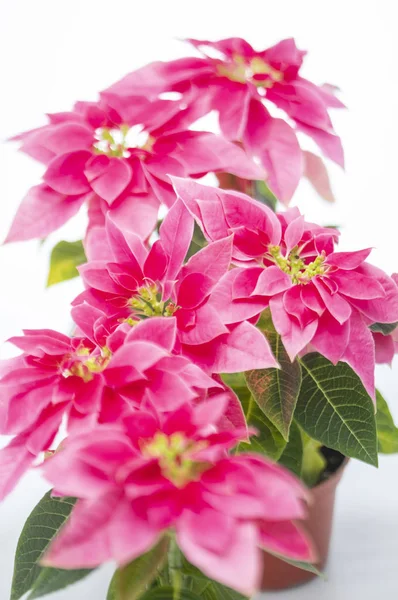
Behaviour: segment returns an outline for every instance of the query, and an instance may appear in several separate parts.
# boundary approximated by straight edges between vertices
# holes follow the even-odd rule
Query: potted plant
[[[336,486],[348,457],[377,466],[377,451],[396,452],[398,433],[383,397],[374,389],[375,362],[390,362],[394,353],[398,308],[398,281],[366,261],[370,251],[338,252],[339,231],[306,221],[296,208],[276,212],[277,198],[287,205],[301,177],[306,175],[322,195],[330,199],[331,189],[322,159],[299,148],[296,130],[311,136],[327,156],[342,164],[341,142],[332,129],[328,108],[342,106],[330,86],[318,87],[298,75],[304,54],[288,39],[260,53],[236,37],[213,43],[190,40],[198,48],[208,48],[217,54],[149,65],[102,91],[99,102],[77,102],[72,111],[50,115],[49,125],[18,135],[23,150],[46,165],[43,183],[30,190],[20,206],[6,241],[45,237],[86,205],[89,219],[84,241],[58,243],[51,255],[49,285],[81,274],[84,290],[73,302],[71,313],[75,326],[72,336],[51,330],[29,330],[10,340],[22,354],[1,364],[0,432],[14,437],[0,455],[1,474],[0,497],[7,495],[27,470],[38,464],[52,488],[30,514],[18,542],[11,599],[37,598],[80,580],[108,560],[118,563],[106,597],[110,600],[186,600],[251,597],[256,591],[294,585],[320,573],[326,561]],[[219,111],[221,135],[190,129],[191,123],[211,110]],[[219,189],[194,180],[207,173],[218,174]],[[271,101],[284,110],[290,120],[272,117],[267,107]],[[159,205],[169,207],[163,222],[157,222]]]

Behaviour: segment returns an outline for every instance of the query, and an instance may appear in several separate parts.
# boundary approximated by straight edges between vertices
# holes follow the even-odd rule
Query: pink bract
[[[192,181],[174,178],[175,190],[203,230],[205,237],[211,241],[234,235],[233,261],[240,267],[228,272],[221,280],[212,297],[212,305],[224,321],[248,318],[254,315],[261,305],[270,307],[273,322],[291,359],[300,353],[315,349],[335,364],[339,361],[347,362],[360,377],[369,394],[374,398],[375,345],[369,325],[376,322],[387,323],[398,321],[398,288],[394,280],[380,269],[365,262],[370,249],[353,252],[335,252],[339,232],[307,222],[296,208],[277,215],[265,206],[238,192],[227,192],[198,184]],[[231,302],[235,309],[224,310]]]
[[[109,96],[109,102],[77,102],[71,112],[49,114],[50,123],[37,129],[23,133],[14,138],[22,143],[21,150],[44,164],[46,168],[42,184],[31,189],[21,204],[7,238],[9,242],[45,236],[62,225],[77,212],[84,203],[88,205],[90,218],[95,211],[103,225],[105,214],[110,211],[114,219],[129,223],[129,227],[145,240],[155,228],[159,204],[171,206],[175,198],[167,174],[199,177],[209,172],[226,170],[245,178],[264,178],[264,171],[248,158],[241,148],[221,137],[208,132],[187,130],[186,110],[179,101],[158,100],[152,103],[142,97],[121,98]]]
[[[116,422],[125,415],[150,405],[159,411],[169,411],[183,403],[204,400],[210,393],[221,401],[228,400],[229,427],[244,426],[244,417],[235,410],[239,404],[234,394],[184,357],[172,354],[176,339],[176,319],[156,318],[140,323],[133,328],[124,326],[109,334],[106,329],[105,316],[95,309],[87,307],[77,320],[79,328],[86,336],[71,338],[51,330],[25,331],[24,336],[12,338],[11,342],[23,351],[22,355],[3,366],[0,382],[2,401],[0,413],[0,433],[16,436],[8,446],[0,452],[2,475],[0,487],[0,498],[8,494],[36,457],[51,447],[62,422],[67,418],[67,430],[73,433],[101,423]]]
[[[232,236],[215,241],[192,256],[187,263],[183,264],[192,239],[193,219],[181,201],[177,201],[170,210],[160,228],[159,238],[148,251],[139,238],[126,229],[119,228],[109,218],[106,227],[106,237],[92,244],[87,244],[87,253],[91,260],[79,269],[86,287],[85,291],[75,301],[74,316],[85,310],[87,304],[98,308],[108,315],[110,329],[124,321],[133,327],[142,319],[150,319],[157,316],[167,319],[174,315],[177,325],[177,351],[190,358],[209,373],[228,373],[252,369],[278,366],[266,339],[254,325],[243,319],[220,318],[217,308],[212,300],[212,294],[230,268],[232,249]],[[224,304],[223,314],[228,314],[229,306]],[[94,260],[99,253],[100,259]]]
[[[227,451],[237,443],[242,432],[219,432],[216,426],[224,408],[219,403],[213,407],[202,405],[196,408],[186,404],[166,416],[159,417],[148,411],[124,419],[123,425],[97,428],[94,438],[89,432],[70,438],[62,450],[44,464],[44,474],[53,485],[57,495],[71,495],[79,498],[70,519],[50,547],[43,560],[44,564],[60,568],[93,567],[112,559],[120,565],[126,564],[151,548],[164,533],[174,529],[177,543],[189,561],[202,570],[207,576],[250,596],[258,589],[261,575],[261,548],[303,561],[312,561],[315,555],[308,541],[294,521],[304,517],[306,493],[300,482],[282,468],[256,455],[228,456]]]
[[[213,42],[188,39],[202,54],[203,58],[188,57],[165,63],[155,62],[129,74],[104,92],[104,96],[115,95],[126,97],[136,94],[144,94],[157,99],[162,92],[171,91],[179,93],[195,116],[217,110],[221,130],[225,138],[242,142],[247,150],[261,161],[268,174],[268,183],[279,200],[288,204],[302,175],[306,174],[323,195],[326,186],[320,189],[320,177],[324,177],[324,166],[319,157],[316,164],[312,161],[312,169],[308,169],[307,156],[302,153],[297,137],[298,131],[312,138],[325,156],[343,167],[344,159],[340,138],[335,134],[329,114],[329,108],[340,108],[344,106],[333,94],[335,87],[328,85],[318,86],[299,75],[305,53],[297,48],[293,39],[286,39],[263,51],[255,51],[244,39],[231,38]],[[283,114],[283,118],[277,117],[269,110],[272,103]]]

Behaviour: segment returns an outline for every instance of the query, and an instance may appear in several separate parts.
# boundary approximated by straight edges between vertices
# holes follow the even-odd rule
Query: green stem
[[[181,596],[182,582],[182,559],[181,552],[178,546],[174,537],[170,540],[170,545],[168,555],[168,562],[170,577],[173,587],[173,600],[180,600]]]

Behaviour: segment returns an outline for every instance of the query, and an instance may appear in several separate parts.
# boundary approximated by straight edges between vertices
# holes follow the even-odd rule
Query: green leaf
[[[28,600],[32,600],[64,588],[82,579],[92,572],[95,569],[85,569],[67,570],[45,567],[42,570],[34,584],[30,595],[28,596]]]
[[[264,311],[258,326],[266,336],[276,359],[279,363],[281,368],[258,369],[246,372],[246,380],[256,402],[267,417],[287,440],[289,439],[289,432],[301,384],[301,370],[300,365],[297,361],[291,362],[284,348],[280,337],[276,332],[273,326],[269,311]]]
[[[314,487],[320,480],[322,473],[324,472],[327,465],[327,461],[321,452],[322,443],[313,439],[302,430],[303,450],[302,477],[305,484],[309,487]]]
[[[14,570],[11,593],[11,600],[18,600],[27,592],[32,589],[31,598],[36,598],[46,593],[60,589],[86,576],[91,570],[67,571],[43,567],[38,564],[40,559],[52,540],[69,516],[75,502],[73,498],[52,498],[49,491],[35,507],[29,516],[22,530],[17,546],[14,565]]]
[[[393,418],[389,410],[387,403],[379,391],[376,391],[377,409],[376,417],[378,441],[378,449],[380,453],[389,454],[398,453],[398,429],[395,425]]]
[[[360,379],[347,364],[340,362],[335,366],[329,361],[318,353],[311,353],[300,359],[302,367],[303,380],[295,412],[295,418],[300,426],[313,438],[330,448],[337,450],[346,456],[359,459],[374,466],[378,465],[376,424],[374,406]]]
[[[172,586],[162,586],[150,590],[140,597],[140,600],[201,600],[201,596],[199,596],[194,592],[189,590],[183,589],[177,594]]]
[[[370,327],[371,331],[375,332],[380,333],[386,336],[390,335],[397,327],[398,326],[398,322],[393,322],[395,323],[388,323],[390,324],[382,323],[373,323]]]
[[[300,478],[301,477],[303,458],[303,444],[300,429],[294,420],[291,424],[289,440],[282,454],[278,460],[278,462],[287,468],[293,473]]]
[[[246,418],[247,423],[258,430],[258,434],[250,437],[250,443],[242,442],[239,445],[239,451],[254,451],[265,455],[274,460],[278,460],[284,450],[286,445],[286,441],[278,430],[260,409],[248,390],[248,395],[240,395],[238,392]]]
[[[112,579],[108,591],[107,600],[137,600],[156,576],[166,560],[169,543],[169,538],[163,537],[150,551],[139,557],[126,566],[117,570]]]
[[[264,181],[254,181],[254,197],[261,202],[265,204],[275,212],[277,204],[278,201],[276,197]]]
[[[61,241],[53,248],[50,259],[50,268],[47,283],[48,287],[57,283],[77,277],[79,274],[76,267],[87,261],[82,242],[80,239],[79,241],[73,242]]]

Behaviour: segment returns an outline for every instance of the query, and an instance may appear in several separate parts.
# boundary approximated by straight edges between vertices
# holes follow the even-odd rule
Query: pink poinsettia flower
[[[97,428],[94,435],[88,432],[72,437],[65,443],[64,448],[44,464],[44,474],[54,487],[56,495],[71,495],[79,499],[68,521],[48,550],[41,563],[62,568],[94,567],[112,559],[123,566],[147,551],[168,531],[173,530],[179,547],[189,561],[211,578],[250,596],[259,588],[262,567],[261,548],[295,559],[309,561],[314,559],[313,549],[295,520],[304,518],[306,493],[301,483],[281,467],[253,454],[229,456],[227,451],[235,446],[243,432],[237,431],[219,432],[216,425],[224,407],[213,401],[195,408],[186,404],[162,418],[145,411],[124,420],[124,425]]]
[[[365,262],[371,250],[367,249],[354,252],[336,252],[335,247],[339,234],[336,230],[306,222],[296,208],[277,215],[263,205],[238,192],[228,192],[175,178],[175,190],[202,228],[207,239],[214,241],[234,234],[233,261],[241,267],[229,271],[220,281],[212,296],[212,304],[223,321],[250,318],[269,305],[274,324],[291,359],[309,349],[318,351],[334,364],[341,360],[348,363],[359,376],[370,395],[374,397],[375,344],[369,326],[373,323],[391,323],[398,320],[398,287],[395,281],[381,270]],[[223,309],[232,303],[234,309]]]
[[[187,40],[203,53],[203,58],[185,58],[165,63],[156,62],[131,73],[109,88],[105,93],[126,96],[141,93],[153,98],[166,91],[180,92],[195,116],[201,109],[203,114],[215,109],[218,113],[221,131],[226,138],[242,142],[247,150],[259,159],[268,173],[268,183],[278,199],[285,203],[289,202],[303,173],[307,176],[322,195],[330,194],[325,167],[320,158],[303,154],[297,138],[298,131],[312,138],[326,156],[340,165],[344,165],[343,151],[340,138],[335,134],[329,114],[329,108],[339,108],[345,106],[334,96],[335,87],[328,85],[318,86],[299,75],[305,53],[297,48],[293,39],[286,39],[263,51],[256,51],[244,39],[231,38],[214,42],[199,40]],[[275,111],[270,112],[270,104],[282,111],[283,118],[273,116]]]
[[[89,258],[100,252],[101,260],[90,260],[79,269],[87,289],[75,300],[74,314],[86,310],[84,302],[105,312],[114,326],[127,321],[132,327],[141,320],[155,317],[176,318],[178,350],[211,374],[277,366],[267,342],[255,326],[243,319],[235,321],[220,319],[217,309],[211,303],[212,292],[220,280],[229,270],[232,250],[232,237],[227,237],[210,244],[189,259],[187,263],[183,265],[192,237],[194,220],[182,202],[178,201],[173,205],[160,228],[159,238],[148,251],[138,237],[127,230],[119,228],[109,218],[106,227],[106,239],[93,237],[92,242],[87,248]],[[226,305],[224,311],[229,312]]]
[[[125,222],[143,238],[148,237],[155,227],[160,203],[172,206],[175,197],[167,174],[198,177],[212,171],[228,170],[242,177],[252,178],[261,177],[265,174],[238,146],[209,132],[186,130],[186,116],[180,102],[168,100],[149,101],[144,98],[113,99],[109,102],[76,102],[73,111],[49,115],[50,124],[15,137],[22,142],[21,150],[46,165],[42,184],[32,188],[22,202],[6,241],[16,241],[45,236],[63,224],[77,212],[84,203],[104,216],[110,210],[114,219]]]
[[[68,431],[79,431],[98,423],[118,421],[123,415],[149,405],[160,411],[169,411],[186,402],[203,401],[208,395],[228,398],[228,427],[244,425],[243,413],[237,410],[239,402],[232,392],[187,359],[173,354],[177,331],[175,318],[168,319],[156,318],[143,322],[132,328],[126,325],[109,334],[106,329],[106,317],[95,309],[88,307],[76,317],[79,329],[86,335],[72,338],[51,330],[25,331],[24,336],[12,338],[11,342],[23,351],[22,355],[1,367],[0,389],[2,401],[0,407],[0,434],[16,436],[7,447],[0,452],[0,497],[7,495],[40,453],[49,449],[66,416]]]

